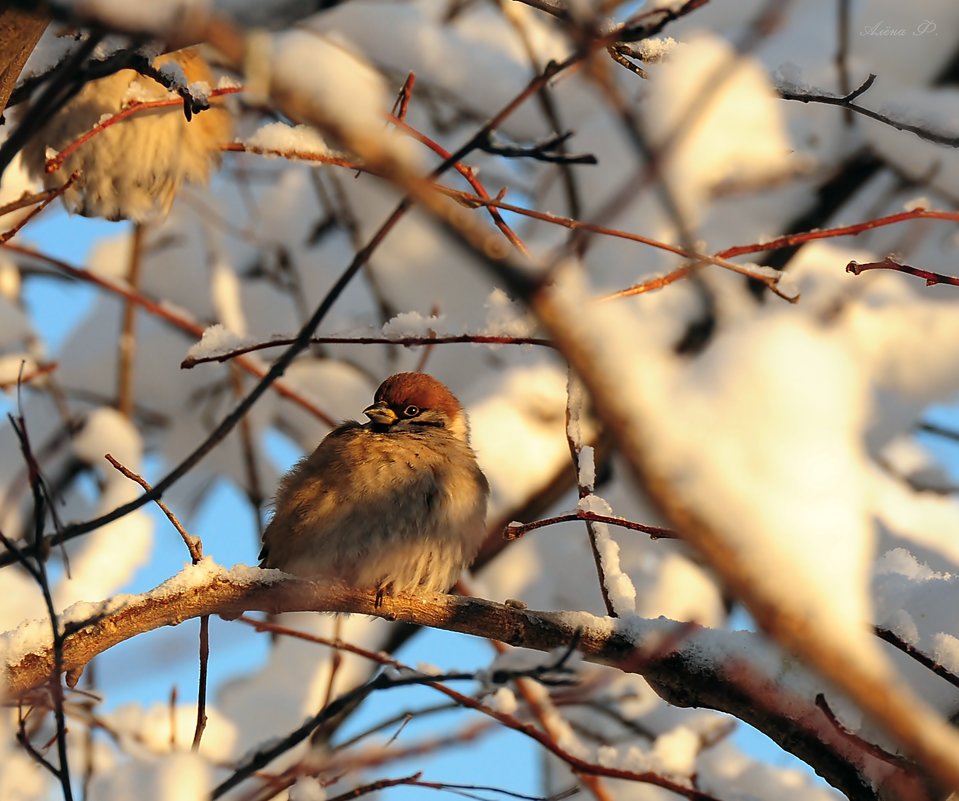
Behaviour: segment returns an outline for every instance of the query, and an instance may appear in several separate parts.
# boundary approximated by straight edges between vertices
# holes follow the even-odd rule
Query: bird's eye
[[[415,405],[408,405],[403,412],[404,416],[410,418],[418,416],[421,412],[420,408]]]

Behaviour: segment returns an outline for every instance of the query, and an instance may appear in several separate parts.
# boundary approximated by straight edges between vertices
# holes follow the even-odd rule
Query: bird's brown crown
[[[462,408],[458,400],[443,383],[424,373],[405,372],[396,374],[386,379],[378,388],[374,397],[374,403],[384,402],[394,410],[402,410],[410,406],[415,406],[421,409],[427,409],[442,413],[451,421],[462,415]]]

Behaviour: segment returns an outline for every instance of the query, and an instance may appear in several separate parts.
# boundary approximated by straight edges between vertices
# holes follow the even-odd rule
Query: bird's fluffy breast
[[[291,471],[282,483],[276,499],[277,512],[264,537],[267,553],[265,564],[296,574],[339,579],[355,586],[389,586],[397,592],[419,588],[442,591],[448,589],[464,566],[472,560],[485,535],[485,512],[488,487],[469,445],[449,431],[434,428],[421,432],[380,432],[351,422],[333,431],[312,454]]]

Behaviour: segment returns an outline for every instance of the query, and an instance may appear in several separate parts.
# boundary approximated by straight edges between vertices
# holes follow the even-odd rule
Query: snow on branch
[[[85,665],[96,655],[140,634],[213,613],[232,620],[245,612],[327,611],[356,613],[469,634],[546,652],[574,643],[585,659],[643,675],[662,697],[674,705],[716,708],[748,721],[790,748],[854,797],[882,776],[889,778],[891,767],[854,742],[817,707],[816,680],[757,634],[712,630],[664,619],[648,620],[632,616],[620,619],[602,618],[583,612],[545,612],[522,609],[476,598],[422,592],[415,596],[386,596],[377,608],[375,594],[328,582],[315,583],[242,565],[226,570],[207,557],[147,593],[117,597],[100,603],[77,603],[60,616],[66,635],[61,660],[70,685],[76,684]],[[48,620],[30,621],[0,636],[0,654],[3,660],[3,695],[8,701],[42,692],[52,673],[54,661]],[[918,786],[913,767],[903,763],[892,774],[891,780],[905,787]]]

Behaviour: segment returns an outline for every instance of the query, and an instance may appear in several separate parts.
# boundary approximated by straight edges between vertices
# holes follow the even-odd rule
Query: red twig
[[[901,263],[888,256],[880,262],[859,263],[854,260],[849,262],[846,267],[846,272],[856,275],[866,271],[882,269],[895,271],[915,276],[923,279],[927,286],[939,284],[947,284],[959,287],[959,278],[942,274]]]
[[[0,206],[0,217],[31,205],[42,202],[48,198],[57,197],[61,191],[60,187],[36,193],[25,193],[18,199],[9,203]]]
[[[42,202],[28,213],[15,225],[12,228],[0,235],[0,244],[5,243],[18,233],[24,226],[39,214],[55,199],[67,191],[79,177],[79,172],[73,172],[65,182],[60,186],[43,194]]]
[[[396,126],[416,140],[428,147],[445,160],[451,158],[452,154],[436,142],[401,119],[391,115],[390,119]],[[525,255],[529,255],[528,249],[523,241],[517,236],[503,219],[493,204],[486,204],[494,223],[515,248]],[[482,183],[477,179],[474,170],[458,161],[451,165],[473,188],[477,195],[484,201],[492,200]],[[496,200],[501,199],[502,191]]]
[[[493,199],[478,197],[443,188],[439,190],[469,205],[481,205],[493,207],[545,222],[561,226],[574,231],[580,230],[646,244],[696,262],[713,264],[763,282],[774,291],[777,279],[757,273],[749,267],[729,261],[729,254],[723,252],[713,255],[696,252],[642,235],[546,212],[539,211],[504,202],[501,198]],[[665,276],[650,279],[634,286],[603,296],[602,300],[610,300],[660,288],[686,276],[692,268],[688,266],[683,266]],[[779,295],[793,303],[797,298]]]
[[[697,262],[713,264],[763,282],[774,292],[790,302],[795,302],[799,298],[785,295],[776,290],[777,278],[757,273],[749,267],[729,261],[726,252],[713,255],[693,252],[678,246],[642,235],[520,206],[503,201],[504,192],[500,192],[496,198],[491,197],[469,168],[457,162],[455,167],[476,191],[476,195],[460,191],[435,183],[435,189],[471,207],[484,207],[506,211],[566,228],[575,231],[579,230],[628,240],[658,248]],[[337,154],[279,150],[253,147],[242,143],[229,143],[221,146],[222,150],[230,152],[245,152],[268,156],[274,156],[344,167],[353,170],[368,171],[364,165]],[[661,288],[687,276],[692,268],[688,266],[682,266],[664,276],[655,277],[601,297],[604,301],[635,295]],[[398,117],[391,117],[396,125],[445,159],[450,154],[435,142],[407,124]],[[500,216],[491,214],[496,224],[507,238],[523,253],[528,253],[525,245]]]
[[[742,255],[779,249],[815,240],[857,235],[869,230],[915,219],[935,219],[959,222],[959,212],[950,212],[917,208],[911,210],[885,216],[850,225],[786,235],[766,242],[730,247],[716,254],[722,258],[731,258]]]
[[[153,109],[177,106],[183,106],[184,100],[180,97],[145,102],[135,101],[120,111],[99,123],[73,141],[55,156],[47,160],[44,170],[49,174],[62,168],[63,162],[91,139],[113,125],[136,114]],[[214,90],[210,92],[209,97],[215,97],[237,93],[243,91],[243,87],[228,87]]]
[[[399,120],[405,120],[411,99],[416,77],[414,72],[410,72],[407,77],[397,99],[397,103],[394,105],[393,112]]]
[[[88,270],[80,269],[61,260],[48,256],[30,248],[6,242],[0,243],[0,247],[41,261],[72,277],[92,284],[143,308],[151,314],[190,334],[196,338],[201,338],[204,330],[203,326],[179,314],[166,305],[155,301],[131,289],[124,284],[112,282]],[[295,403],[332,427],[338,424],[331,416],[288,386],[281,380],[277,380],[272,383],[272,389],[281,396]],[[235,362],[249,373],[260,379],[267,373],[262,367],[250,360],[239,358]]]
[[[462,694],[439,682],[425,679],[422,684],[447,696],[463,707],[479,712],[492,718],[503,725],[536,741],[579,773],[594,776],[603,776],[647,783],[667,789],[683,797],[697,801],[715,801],[714,797],[693,788],[650,771],[638,772],[595,764],[574,755],[555,742],[549,735],[530,724],[520,721],[514,716],[489,707],[473,697]],[[334,642],[323,638],[270,624],[243,616],[237,619],[260,630],[275,631],[316,643],[344,649],[382,665],[387,665],[402,671],[409,669],[406,665],[386,655],[341,642]]]

